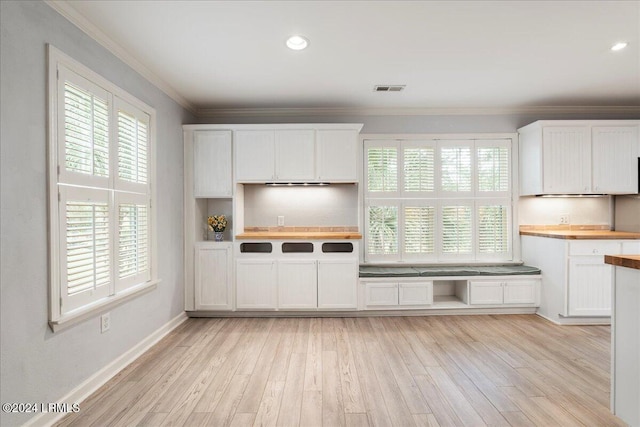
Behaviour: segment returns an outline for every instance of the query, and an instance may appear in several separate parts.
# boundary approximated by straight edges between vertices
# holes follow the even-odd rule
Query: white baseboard
[[[155,344],[186,320],[188,319],[186,314],[182,312],[143,340],[139,343],[76,387],[64,396],[57,400],[57,402],[72,403],[80,403],[101,387],[123,369],[134,361]],[[30,426],[51,426],[68,414],[61,412],[42,412],[25,423],[23,427]]]
[[[564,318],[556,320],[549,317],[541,314],[538,311],[536,314],[541,317],[548,321],[560,326],[576,326],[611,325],[611,317],[595,318],[584,317],[582,318],[578,317],[570,318]]]

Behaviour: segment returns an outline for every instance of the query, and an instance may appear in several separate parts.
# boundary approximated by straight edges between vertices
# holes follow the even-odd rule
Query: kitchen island
[[[614,266],[614,277],[612,315],[612,345],[611,408],[613,413],[632,426],[640,426],[640,289],[640,255],[607,255],[604,262]]]

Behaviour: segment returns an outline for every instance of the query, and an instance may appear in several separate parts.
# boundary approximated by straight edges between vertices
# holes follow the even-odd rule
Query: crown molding
[[[599,113],[636,113],[640,115],[640,106],[535,106],[533,107],[516,107],[456,108],[451,107],[443,108],[228,108],[198,108],[195,113],[198,117],[262,117],[289,116],[426,116],[449,115],[493,115],[548,114]]]
[[[68,1],[60,0],[44,0],[45,3],[97,42],[155,86],[167,95],[177,103],[195,115],[197,114],[197,108],[179,93],[169,84],[147,67],[140,62],[131,54],[107,35],[70,5]]]

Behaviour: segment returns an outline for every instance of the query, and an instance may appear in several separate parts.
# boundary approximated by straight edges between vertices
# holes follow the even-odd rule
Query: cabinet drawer
[[[504,304],[532,304],[536,303],[536,281],[513,281],[509,282],[506,282],[504,286]]]
[[[398,305],[398,287],[397,283],[366,283],[365,288],[366,295],[365,298],[365,302],[367,306],[381,306]]]
[[[621,250],[620,241],[595,241],[590,240],[586,241],[569,242],[569,255],[596,255],[615,254],[620,253]]]
[[[470,304],[503,304],[503,282],[497,281],[470,281]]]

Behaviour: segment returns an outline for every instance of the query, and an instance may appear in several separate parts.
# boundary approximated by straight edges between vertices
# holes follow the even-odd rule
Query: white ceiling
[[[93,1],[51,1],[52,6],[74,20],[174,97],[196,109],[327,108],[359,109],[496,108],[579,106],[640,106],[640,1],[259,1]],[[307,50],[297,52],[287,49],[284,41],[290,34],[302,34],[311,41]],[[400,93],[373,93],[375,84],[405,84],[407,89]],[[629,42],[628,47],[620,52],[609,51],[613,43],[622,40]]]

